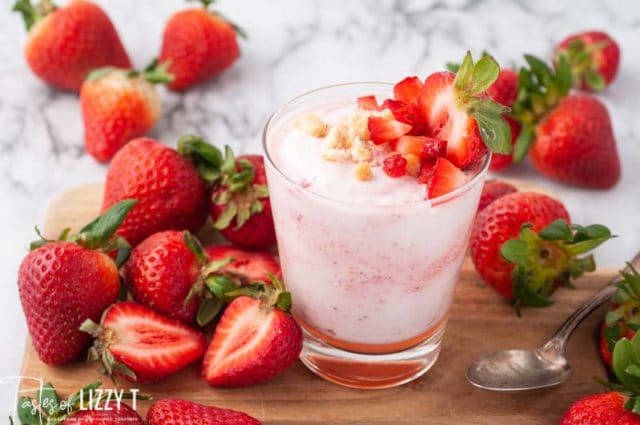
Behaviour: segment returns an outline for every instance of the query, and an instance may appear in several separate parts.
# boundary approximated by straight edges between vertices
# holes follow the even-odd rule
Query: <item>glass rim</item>
[[[264,155],[268,163],[278,174],[282,178],[290,184],[304,191],[327,201],[352,206],[366,206],[370,204],[361,202],[337,199],[318,193],[303,186],[298,182],[290,178],[276,165],[271,156],[267,142],[269,132],[272,128],[278,117],[285,112],[293,105],[306,97],[326,90],[362,86],[377,86],[381,89],[392,89],[394,85],[390,83],[371,81],[373,82],[354,82],[342,83],[324,86],[310,90],[291,98],[275,110],[269,117],[262,131],[262,147]],[[487,150],[487,152],[483,157],[483,162],[471,177],[468,182],[452,191],[434,198],[429,199],[425,198],[423,202],[404,203],[399,205],[395,204],[382,204],[377,206],[381,208],[390,207],[395,207],[411,205],[426,205],[433,206],[444,203],[465,193],[477,184],[478,179],[487,172],[491,158],[491,152]]]

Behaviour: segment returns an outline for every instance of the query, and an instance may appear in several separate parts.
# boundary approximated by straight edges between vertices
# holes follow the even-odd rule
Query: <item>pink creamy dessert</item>
[[[368,115],[389,113],[359,110],[353,96],[348,93],[343,96],[310,96],[294,102],[272,118],[265,132],[267,173],[284,279],[293,297],[293,313],[307,332],[337,347],[358,353],[389,353],[402,350],[417,344],[444,328],[461,264],[464,258],[471,224],[476,212],[488,161],[465,170],[470,179],[465,185],[441,197],[427,200],[425,185],[408,175],[394,179],[385,174],[381,166],[383,157],[389,154],[387,147],[373,145],[368,138],[366,124]]]

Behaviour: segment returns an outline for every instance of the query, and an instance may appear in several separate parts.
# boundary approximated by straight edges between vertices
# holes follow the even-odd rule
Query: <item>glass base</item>
[[[340,349],[326,343],[305,331],[303,348],[300,359],[309,369],[326,380],[348,387],[363,389],[381,389],[395,387],[412,381],[418,378],[428,371],[436,361],[438,357],[445,328],[444,322],[429,338],[417,345],[399,352],[384,354],[367,354],[352,352]]]

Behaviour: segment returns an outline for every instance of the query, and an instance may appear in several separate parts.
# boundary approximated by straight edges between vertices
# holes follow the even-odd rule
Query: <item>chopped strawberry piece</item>
[[[368,120],[368,128],[373,142],[378,145],[398,138],[406,134],[411,130],[411,126],[407,124],[390,118],[371,116]]]
[[[223,270],[241,275],[251,282],[261,281],[266,283],[270,283],[270,275],[281,277],[281,270],[279,265],[274,256],[267,252],[242,250],[230,245],[219,245],[204,248],[211,261],[222,260],[228,258],[233,258],[233,261],[226,265]]]
[[[374,95],[370,95],[366,96],[358,97],[357,101],[358,107],[359,109],[377,111],[380,109],[376,98]]]
[[[407,103],[413,103],[417,102],[419,96],[422,89],[423,85],[419,78],[414,76],[412,77],[407,77],[398,83],[394,87],[394,95],[395,99]]]
[[[390,99],[385,99],[380,107],[380,110],[388,109],[392,111],[392,112],[396,109],[400,108],[406,105],[404,102],[398,100]]]
[[[409,134],[414,135],[423,135],[426,130],[426,123],[423,118],[417,106],[413,104],[406,104],[402,106],[394,109],[392,111],[395,119],[401,122],[411,125],[412,128]]]
[[[395,150],[404,155],[411,154],[418,156],[421,160],[434,159],[441,156],[445,156],[446,152],[446,141],[436,139],[424,136],[416,136],[406,135],[397,139],[394,146]]]
[[[404,176],[407,172],[407,160],[400,154],[395,153],[389,156],[384,159],[383,164],[383,169],[386,174],[391,177],[395,178]]]
[[[436,159],[432,159],[430,160],[422,161],[420,171],[418,177],[418,182],[422,184],[427,184],[435,166]]]
[[[462,186],[469,181],[469,177],[447,159],[442,157],[437,159],[435,166],[428,181],[427,192],[428,199],[436,198],[452,191]]]

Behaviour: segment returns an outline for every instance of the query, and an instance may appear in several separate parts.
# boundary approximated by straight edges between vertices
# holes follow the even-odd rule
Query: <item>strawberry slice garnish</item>
[[[446,141],[444,141],[424,136],[413,136],[408,135],[398,138],[395,142],[395,150],[404,155],[411,154],[415,155],[422,160],[434,160],[438,157],[446,155]]]
[[[429,178],[427,186],[427,194],[429,199],[436,198],[452,191],[464,185],[469,181],[469,177],[451,162],[445,158],[438,158]]]
[[[411,125],[399,121],[391,118],[380,116],[371,116],[368,120],[368,127],[371,139],[375,144],[379,145],[398,138],[410,132],[411,130]]]
[[[259,299],[248,296],[240,296],[231,302],[220,319],[209,347],[205,356],[202,368],[202,375],[212,386],[231,387],[240,387],[265,382],[280,374],[295,362],[302,348],[302,330],[287,312],[290,306],[290,295],[285,291],[281,281],[274,278],[271,285],[264,285]],[[250,291],[245,292],[252,295]]]
[[[222,271],[241,275],[250,282],[254,282],[259,281],[269,283],[271,275],[280,276],[281,272],[280,266],[272,254],[266,252],[254,251],[247,251],[228,245],[206,247],[205,250],[211,261],[217,261],[229,258],[233,260],[221,268]]]
[[[366,95],[368,96],[363,96],[358,98],[357,101],[358,109],[377,111],[380,109],[376,98],[374,95]]]
[[[414,76],[410,76],[412,77],[407,77],[398,83],[394,87],[394,98],[399,101],[409,104],[410,103],[416,103],[420,95],[423,85],[419,78]]]
[[[502,118],[502,114],[509,110],[488,97],[485,92],[497,78],[499,73],[499,66],[491,56],[483,56],[475,65],[471,56],[468,52],[456,75],[450,72],[438,72],[431,75],[426,79],[418,100],[418,105],[428,126],[428,135],[447,142],[447,158],[459,168],[465,168],[477,161],[484,155],[487,147],[494,152],[507,154],[511,152],[511,139],[509,126]]]
[[[168,377],[200,359],[205,352],[206,342],[203,334],[177,320],[168,318],[145,306],[131,302],[116,303],[105,311],[100,325],[88,320],[83,323],[80,329],[96,338],[94,346],[89,349],[88,360],[100,360],[105,373],[113,377],[117,375],[131,381],[142,382],[153,382]]]

